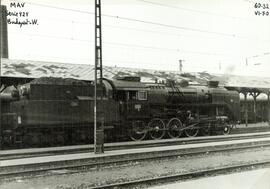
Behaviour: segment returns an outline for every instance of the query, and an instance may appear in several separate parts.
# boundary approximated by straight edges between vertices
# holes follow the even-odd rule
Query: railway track
[[[236,143],[233,146],[230,142],[229,144],[217,145],[210,144],[207,146],[194,148],[190,148],[179,150],[173,149],[165,151],[161,149],[156,151],[144,152],[129,154],[125,154],[118,156],[109,156],[107,159],[100,156],[95,159],[90,161],[86,159],[77,159],[73,161],[68,161],[66,160],[54,162],[45,162],[33,163],[28,165],[22,164],[3,167],[0,166],[0,181],[22,179],[32,178],[37,177],[50,176],[62,174],[71,174],[83,172],[88,171],[94,168],[100,168],[108,166],[114,164],[127,164],[134,161],[147,161],[156,159],[173,158],[181,156],[192,156],[213,153],[218,153],[223,152],[245,150],[254,148],[254,149],[270,147],[270,142],[269,138],[258,139],[258,140]],[[135,181],[128,183],[117,183],[113,185],[122,186],[135,184],[141,182],[145,183],[149,182],[153,182],[160,179],[156,178],[154,179],[150,179],[143,181]],[[174,175],[171,179],[184,176],[179,175]],[[103,186],[106,188],[113,187],[111,184],[107,186]],[[269,161],[260,164],[270,164],[270,160]],[[208,172],[204,171],[200,174],[205,174]],[[194,172],[189,174],[195,174],[195,173],[199,175],[199,171],[198,173]],[[161,180],[165,180],[165,178],[161,178]],[[256,162],[257,164],[260,162]]]
[[[90,187],[94,189],[119,188],[144,188],[148,186],[166,184],[174,182],[183,180],[192,179],[208,176],[208,177],[211,176],[223,174],[229,174],[229,173],[242,171],[251,170],[255,168],[265,167],[269,167],[270,165],[270,160],[266,161],[256,162],[250,163],[237,165],[229,166],[225,166],[216,168],[200,170],[186,173],[183,173],[165,176],[161,177],[149,178],[141,180],[130,181],[126,182],[116,183],[105,185],[92,187]]]
[[[130,141],[132,142],[109,143],[105,143],[105,151],[121,150],[126,149],[133,149],[142,148],[157,147],[166,146],[191,144],[204,143],[219,141],[231,141],[247,139],[254,139],[266,137],[270,137],[270,132],[262,132],[258,133],[236,134],[231,135],[211,136],[204,137],[186,138],[169,139],[155,140],[142,141],[138,142]],[[3,160],[19,159],[33,157],[37,157],[48,156],[68,154],[83,153],[94,152],[94,145],[80,145],[78,146],[66,146],[62,147],[40,148],[28,149],[10,150],[0,151],[0,161]]]

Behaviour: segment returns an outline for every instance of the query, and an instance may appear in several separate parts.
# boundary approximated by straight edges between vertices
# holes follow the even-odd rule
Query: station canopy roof
[[[141,77],[141,82],[164,82],[168,79],[176,80],[174,81],[179,82],[182,80],[188,80],[190,84],[200,84],[204,85],[210,80],[216,80],[220,82],[220,85],[235,89],[242,90],[251,90],[255,89],[262,92],[269,91],[270,87],[270,78],[243,76],[214,74],[210,74],[205,72],[191,73],[181,73],[177,71],[163,71],[159,70],[139,69],[131,68],[113,67],[103,66],[103,77],[109,79],[113,79],[118,77],[131,76],[137,76]],[[43,77],[56,77],[71,78],[88,81],[94,81],[94,65],[80,64],[72,64],[52,62],[37,61],[25,60],[19,60],[5,59],[1,58],[1,78],[13,78],[22,79],[24,78],[29,79]]]

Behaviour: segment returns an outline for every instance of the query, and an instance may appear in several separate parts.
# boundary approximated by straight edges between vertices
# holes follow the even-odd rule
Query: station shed
[[[159,82],[166,82],[166,80],[173,80],[177,82],[184,80],[188,81],[191,84],[197,84],[206,85],[208,81],[214,80],[219,81],[219,85],[224,87],[230,90],[234,90],[238,91],[240,95],[243,95],[242,106],[242,110],[244,113],[244,121],[247,126],[251,117],[253,121],[257,121],[257,116],[258,102],[263,109],[265,115],[260,117],[265,117],[268,122],[270,121],[270,104],[269,100],[270,90],[270,78],[262,77],[240,76],[224,74],[217,74],[204,72],[190,73],[184,73],[177,71],[168,71],[143,69],[116,67],[103,66],[103,78],[112,79],[125,76],[135,76],[140,77],[142,82],[150,83]],[[17,60],[2,58],[1,61],[1,91],[2,93],[7,86],[16,86],[30,81],[36,78],[45,77],[52,77],[71,78],[91,82],[94,80],[94,65],[82,64],[75,64],[27,60]],[[252,105],[252,116],[248,114]],[[262,94],[266,94],[267,98],[262,98]]]

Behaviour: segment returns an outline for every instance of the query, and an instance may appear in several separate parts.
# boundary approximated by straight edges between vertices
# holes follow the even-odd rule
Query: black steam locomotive
[[[98,100],[97,104],[98,108],[98,115],[101,115],[104,126],[105,130],[105,140],[110,141],[124,140],[129,137],[133,140],[142,140],[146,138],[159,139],[166,137],[176,138],[182,135],[191,136],[195,136],[199,134],[206,135],[213,133],[219,133],[228,134],[233,126],[239,119],[239,94],[235,91],[230,91],[222,87],[218,87],[218,82],[212,81],[208,82],[208,85],[189,85],[188,81],[177,82],[169,80],[165,83],[142,83],[139,77],[123,77],[114,80],[102,79],[102,85],[98,86]],[[51,78],[38,78],[24,85],[18,86],[16,90],[12,90],[1,93],[1,141],[3,146],[46,146],[88,143],[93,140],[93,126],[94,84],[73,79]]]

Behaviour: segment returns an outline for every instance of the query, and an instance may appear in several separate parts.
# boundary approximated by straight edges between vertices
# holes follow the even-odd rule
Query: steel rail
[[[198,178],[213,175],[217,175],[226,174],[237,171],[239,172],[239,169],[244,170],[242,169],[249,170],[254,169],[254,167],[269,166],[270,166],[270,160],[266,160],[268,161],[255,162],[236,165],[219,167],[215,168],[201,170],[184,173],[177,174],[159,177],[143,179],[139,180],[116,183],[105,185],[90,187],[88,187],[92,189],[121,188],[134,187],[138,188],[138,186],[145,186],[163,184],[170,184],[170,183],[178,181]]]
[[[219,146],[215,146],[216,149],[200,148],[202,149],[193,148],[192,151],[187,152],[167,154],[153,157],[151,156],[140,156],[139,158],[131,159],[126,159],[124,158],[113,161],[102,163],[103,164],[97,163],[80,163],[76,165],[65,165],[63,161],[61,165],[50,167],[41,167],[37,164],[36,168],[29,170],[17,170],[9,172],[0,172],[0,180],[13,180],[17,178],[23,179],[37,177],[44,177],[42,176],[57,174],[57,175],[64,174],[70,174],[83,172],[87,172],[90,168],[97,167],[102,168],[100,167],[105,167],[112,164],[125,164],[129,163],[133,161],[140,161],[155,160],[168,158],[172,158],[182,156],[193,156],[205,154],[235,151],[251,149],[255,148],[256,149],[261,148],[270,147],[270,140],[266,143],[260,143],[256,144],[249,142],[243,147],[241,143],[240,146],[233,146],[229,145]],[[64,170],[63,174],[60,170]]]

